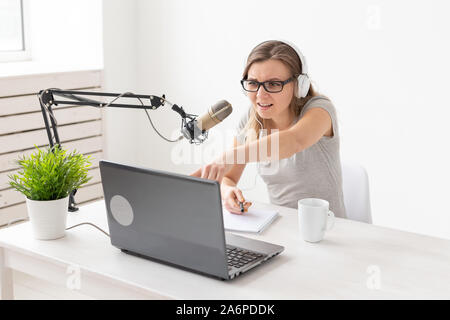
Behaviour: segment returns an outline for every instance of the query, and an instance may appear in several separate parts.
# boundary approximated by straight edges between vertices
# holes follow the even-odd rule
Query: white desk
[[[305,242],[299,238],[296,210],[278,207],[281,216],[261,235],[247,235],[254,238],[276,243],[285,246],[285,251],[270,261],[231,281],[222,281],[125,254],[111,245],[108,237],[91,226],[85,225],[69,230],[64,238],[51,241],[33,240],[28,222],[0,230],[0,249],[1,291],[3,298],[13,298],[12,269],[65,286],[68,282],[73,285],[76,270],[80,271],[80,293],[99,298],[214,299],[345,299],[450,298],[450,241],[341,219],[337,219],[334,229],[330,231],[322,242],[315,244]],[[103,200],[81,208],[78,214],[69,214],[68,226],[87,221],[92,222],[107,230],[106,214]],[[260,209],[269,205],[256,204]]]

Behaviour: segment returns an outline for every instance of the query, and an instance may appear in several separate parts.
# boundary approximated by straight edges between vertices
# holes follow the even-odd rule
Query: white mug
[[[335,216],[333,212],[329,210],[329,202],[325,200],[316,198],[306,198],[298,201],[298,218],[300,233],[303,239],[308,242],[318,242],[322,240],[326,230],[330,230],[334,226]]]

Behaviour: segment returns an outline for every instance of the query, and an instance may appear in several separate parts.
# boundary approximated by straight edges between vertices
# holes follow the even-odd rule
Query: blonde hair
[[[318,95],[318,94],[311,85],[305,98],[298,98],[298,82],[297,78],[302,72],[301,62],[299,57],[294,48],[283,42],[275,40],[272,40],[261,43],[252,50],[248,56],[246,65],[244,69],[242,78],[247,79],[249,69],[253,63],[265,61],[271,59],[279,60],[287,66],[295,79],[293,83],[294,85],[294,94],[290,103],[289,107],[296,117],[299,115],[304,105],[313,97]],[[246,140],[251,141],[259,139],[261,126],[266,127],[264,119],[260,118],[252,105],[250,112],[249,119],[246,125],[243,129],[245,133]]]

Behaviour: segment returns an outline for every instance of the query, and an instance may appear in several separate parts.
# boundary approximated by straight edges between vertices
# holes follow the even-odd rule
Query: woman
[[[247,162],[258,162],[258,172],[267,186],[271,203],[296,208],[298,200],[311,197],[324,199],[330,202],[330,209],[339,217],[346,217],[342,189],[342,179],[339,149],[339,134],[335,108],[329,99],[316,93],[309,82],[303,56],[293,47],[282,41],[271,40],[259,44],[249,54],[241,83],[251,103],[251,107],[243,115],[237,129],[238,133],[234,140],[234,147],[213,162],[197,170],[191,175],[221,182],[221,194],[226,209],[233,213],[241,214],[240,203],[245,201],[242,192],[237,186]],[[244,202],[245,210],[251,206],[250,202]]]

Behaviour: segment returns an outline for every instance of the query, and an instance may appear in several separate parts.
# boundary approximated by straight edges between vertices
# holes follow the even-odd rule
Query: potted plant
[[[19,158],[18,162],[20,169],[17,174],[9,175],[10,181],[10,186],[25,195],[28,213],[32,228],[35,239],[48,240],[60,238],[65,235],[67,212],[70,193],[91,179],[88,175],[88,169],[91,164],[89,156],[85,156],[74,151],[70,153],[62,149],[58,144],[53,147],[45,150],[37,149],[32,155]]]

